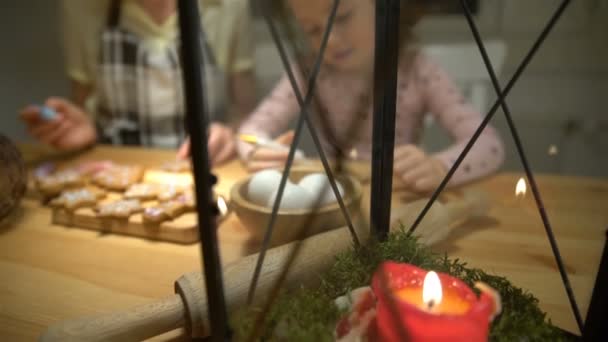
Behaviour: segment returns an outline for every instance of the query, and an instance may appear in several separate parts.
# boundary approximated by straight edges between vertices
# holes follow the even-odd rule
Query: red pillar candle
[[[372,290],[377,300],[374,332],[369,334],[379,341],[448,341],[452,342],[465,341],[470,342],[487,341],[490,321],[500,312],[501,305],[498,293],[487,285],[479,283],[475,286],[482,291],[479,297],[462,281],[447,274],[435,273],[435,289],[433,289],[433,276],[426,277],[430,272],[409,264],[390,262],[384,262],[374,275],[372,281]]]

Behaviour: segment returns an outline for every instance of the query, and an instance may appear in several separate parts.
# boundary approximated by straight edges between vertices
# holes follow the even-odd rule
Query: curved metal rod
[[[260,253],[252,281],[250,285],[248,296],[248,302],[251,303],[255,293],[255,289],[262,265],[270,240],[283,194],[287,181],[294,159],[296,147],[300,137],[307,112],[306,111],[313,97],[316,78],[319,72],[325,50],[340,0],[334,0],[328,20],[327,24],[327,28],[323,36],[320,49],[308,82],[308,87],[306,95],[296,126],[294,137],[288,156],[278,189],[276,197],[263,241],[263,247]]]
[[[445,187],[449,180],[481,133],[496,112],[498,105],[503,103],[504,99],[529,63],[546,37],[562,14],[570,0],[565,0],[563,2],[541,33],[539,37],[518,68],[503,92],[499,92],[499,97],[492,107],[471,139],[465,147],[463,151],[412,226],[409,231],[411,234],[415,229],[428,211],[439,194]],[[286,264],[280,276],[262,310],[257,317],[255,326],[250,339],[254,339],[259,335],[262,323],[274,300],[286,275],[289,270],[289,266],[297,254],[298,247],[301,242],[298,242],[292,253],[288,257]],[[321,50],[311,73],[308,86],[309,88],[303,103],[300,94],[298,101],[303,108],[298,123],[295,142],[292,146],[290,152],[290,157],[293,157],[299,134],[302,127],[302,122],[307,119],[302,117],[313,95],[314,80],[319,70],[320,62],[325,47],[322,42]],[[294,158],[288,159],[282,179],[282,183],[285,181]],[[324,34],[324,40],[328,36],[333,19],[331,15],[326,32]],[[299,89],[294,81],[293,75],[289,75],[296,95]],[[273,214],[276,214],[281,193],[281,184],[279,190],[279,198],[273,208]],[[335,0],[333,10],[336,10],[338,0]],[[335,16],[335,11],[331,13]],[[302,229],[300,233],[305,232]]]
[[[347,226],[353,238],[354,244],[358,246],[360,243],[355,230],[349,213],[344,203],[342,196],[338,190],[334,175],[323,148],[318,134],[312,122],[301,93],[294,74],[288,59],[287,53],[284,46],[280,42],[280,38],[275,25],[267,12],[264,12],[264,16],[274,41],[276,42],[280,57],[297,100],[301,108],[303,117],[317,150],[324,169],[328,177],[329,183],[346,221]]]
[[[574,295],[557,243],[536,182],[532,171],[528,161],[516,127],[513,121],[510,110],[504,98],[501,97],[502,90],[486,50],[479,32],[474,21],[470,10],[465,0],[460,0],[462,8],[487,70],[491,79],[493,87],[499,98],[500,104],[505,116],[523,166],[534,196],[555,259],[574,315],[581,334],[582,334],[584,326],[581,314]]]
[[[328,178],[330,187],[335,195],[349,230],[353,239],[354,244],[358,246],[360,243],[353,225],[351,217],[344,203],[342,196],[339,192],[333,172],[323,149],[317,132],[311,121],[305,101],[303,98],[291,67],[284,47],[280,40],[278,32],[271,18],[267,11],[263,11],[263,15],[278,49],[280,57],[291,84],[297,100],[301,108],[301,116],[308,128],[316,148],[319,153],[320,159]],[[248,301],[251,302],[253,298],[267,249],[268,249],[272,233],[274,227],[268,227],[265,234],[260,253],[253,276],[248,295]],[[297,146],[298,141],[294,139],[293,145]],[[324,193],[325,188],[320,194]]]
[[[501,101],[506,97],[540,47],[563,13],[570,1],[571,0],[564,0],[551,18],[523,60],[497,100],[496,100],[478,128],[474,133],[469,141],[446,175],[408,231],[409,235],[413,233],[420,223],[432,205],[436,200],[468,153],[497,110]]]

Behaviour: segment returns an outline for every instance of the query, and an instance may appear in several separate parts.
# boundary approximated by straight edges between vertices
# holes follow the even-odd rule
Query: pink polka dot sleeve
[[[448,133],[454,141],[453,145],[433,155],[444,163],[448,169],[452,166],[482,121],[482,115],[466,103],[462,95],[457,89],[446,72],[436,64],[421,56],[415,63],[415,70],[417,79],[427,110],[434,116],[436,120]],[[502,141],[494,128],[488,124],[451,179],[450,185],[457,185],[485,176],[494,172],[499,168],[504,159],[504,147]]]
[[[287,130],[289,124],[299,113],[299,106],[291,85],[286,75],[283,76],[270,94],[265,97],[257,107],[242,124],[239,129],[239,133],[244,134],[250,134],[266,138],[273,138]],[[247,159],[254,149],[254,145],[239,141],[237,147],[240,159]]]

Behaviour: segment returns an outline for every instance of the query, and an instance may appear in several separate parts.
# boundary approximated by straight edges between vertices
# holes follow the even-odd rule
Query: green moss
[[[534,341],[557,341],[569,339],[559,330],[552,326],[538,306],[538,299],[521,289],[514,286],[505,278],[487,274],[481,270],[467,267],[464,262],[434,253],[402,231],[391,234],[387,242],[373,242],[366,246],[337,255],[335,265],[322,276],[320,286],[316,288],[301,288],[279,296],[266,319],[263,340],[316,341],[332,341],[335,323],[342,314],[333,303],[334,299],[353,289],[370,284],[372,274],[381,262],[387,260],[410,263],[425,269],[431,269],[450,274],[461,279],[471,286],[478,281],[482,281],[499,291],[502,299],[503,313],[495,319],[491,327],[490,341],[503,341],[525,340]],[[259,309],[250,308],[236,314],[233,323],[237,340],[243,339],[248,335]]]

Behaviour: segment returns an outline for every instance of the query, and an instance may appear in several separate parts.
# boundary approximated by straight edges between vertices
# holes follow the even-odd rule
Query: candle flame
[[[521,177],[518,181],[516,185],[515,193],[516,197],[523,197],[526,195],[527,187],[526,183],[523,177]]]
[[[442,288],[440,280],[436,272],[430,270],[426,275],[423,284],[423,288],[422,295],[424,304],[430,309],[435,306],[441,303],[442,299]]]
[[[218,196],[217,203],[218,208],[221,216],[225,216],[226,215],[228,211],[228,207],[226,201],[222,196]]]

